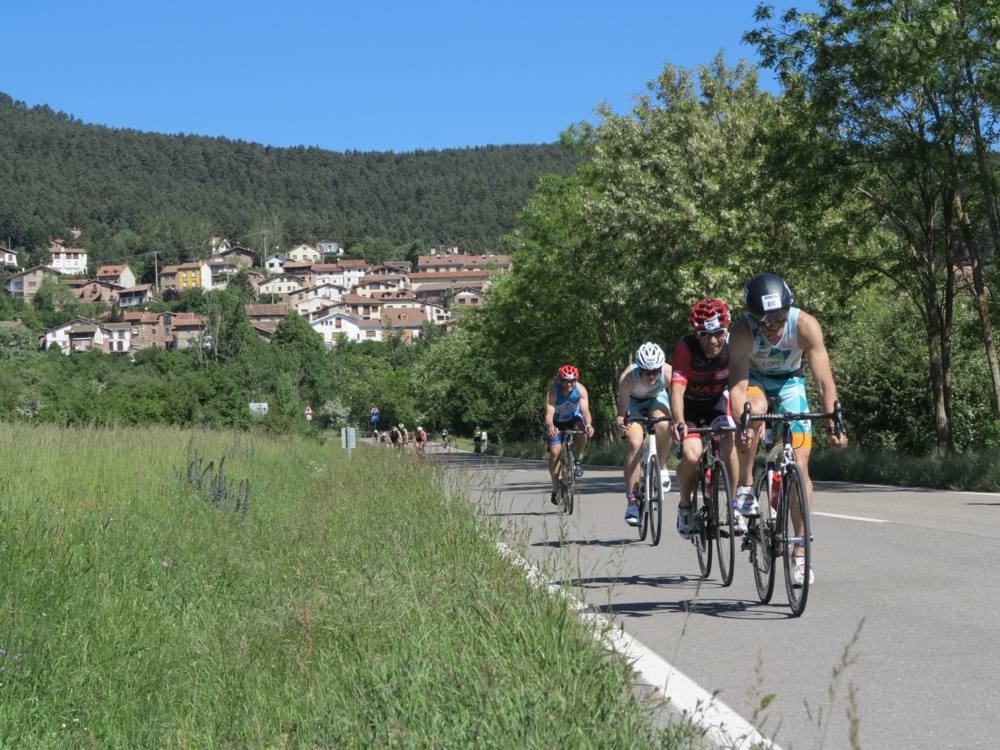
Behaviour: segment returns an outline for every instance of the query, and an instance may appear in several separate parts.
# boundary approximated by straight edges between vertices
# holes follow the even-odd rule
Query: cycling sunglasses
[[[658,376],[662,372],[661,368],[650,369],[640,368],[640,375],[647,376]]]
[[[704,330],[696,332],[699,338],[707,338],[709,337],[718,339],[719,338],[724,338],[728,332],[729,329],[723,328],[712,331]]]
[[[787,321],[790,312],[786,309],[765,313],[764,315],[756,317],[757,322],[768,327],[776,327],[783,324]]]

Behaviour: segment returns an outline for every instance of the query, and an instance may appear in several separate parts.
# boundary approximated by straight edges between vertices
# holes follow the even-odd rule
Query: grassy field
[[[293,439],[163,429],[69,430],[4,425],[0,438],[4,464],[0,494],[0,746],[41,748],[504,747],[675,747],[676,730],[661,735],[650,730],[649,706],[632,696],[628,665],[599,648],[562,603],[530,587],[522,573],[497,555],[487,528],[464,499],[449,494],[426,466],[388,451],[358,450],[350,462],[338,447]],[[218,477],[218,460],[225,455],[225,478]]]

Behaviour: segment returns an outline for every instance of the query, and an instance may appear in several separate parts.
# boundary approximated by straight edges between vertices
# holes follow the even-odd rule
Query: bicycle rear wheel
[[[781,552],[784,557],[784,572],[789,605],[794,616],[800,616],[805,608],[809,591],[809,580],[811,568],[811,528],[805,480],[800,467],[793,463],[786,467],[780,510],[780,532]],[[795,564],[793,552],[797,546],[803,551],[805,574],[801,587],[794,582]],[[796,532],[794,526],[796,515],[800,521],[800,531]]]
[[[712,534],[715,538],[720,576],[723,586],[729,586],[732,582],[734,573],[735,543],[735,531],[730,490],[730,479],[727,467],[722,460],[716,459],[712,465],[711,491],[712,495]]]
[[[756,485],[756,492],[760,509],[760,516],[750,521],[748,533],[751,539],[750,558],[754,574],[755,583],[760,601],[765,604],[770,602],[773,594],[775,574],[775,563],[772,536],[774,529],[774,513],[770,504],[770,491],[766,469],[760,476]]]
[[[691,536],[691,541],[695,548],[702,577],[706,578],[710,575],[712,566],[712,546],[708,535],[708,531],[711,521],[711,512],[704,482],[704,474],[699,463],[699,473],[695,483],[692,499],[692,506],[696,515],[696,526]]]
[[[662,529],[662,498],[661,471],[656,457],[650,457],[646,472],[646,492],[651,540],[653,546],[659,545]]]

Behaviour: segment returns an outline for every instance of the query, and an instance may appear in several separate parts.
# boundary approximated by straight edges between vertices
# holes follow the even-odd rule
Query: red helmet
[[[689,320],[693,328],[697,331],[713,331],[729,327],[731,321],[729,309],[725,303],[717,299],[703,299],[696,303],[692,308]]]
[[[574,365],[567,364],[558,369],[557,374],[560,379],[566,381],[579,381],[579,371]]]

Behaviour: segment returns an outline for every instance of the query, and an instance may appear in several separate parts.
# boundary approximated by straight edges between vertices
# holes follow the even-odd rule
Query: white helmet
[[[416,431],[421,432],[419,431],[423,431],[423,430],[422,426],[417,426]]]
[[[635,352],[635,362],[641,369],[652,370],[661,368],[665,361],[665,355],[661,347],[652,342],[646,342]]]

